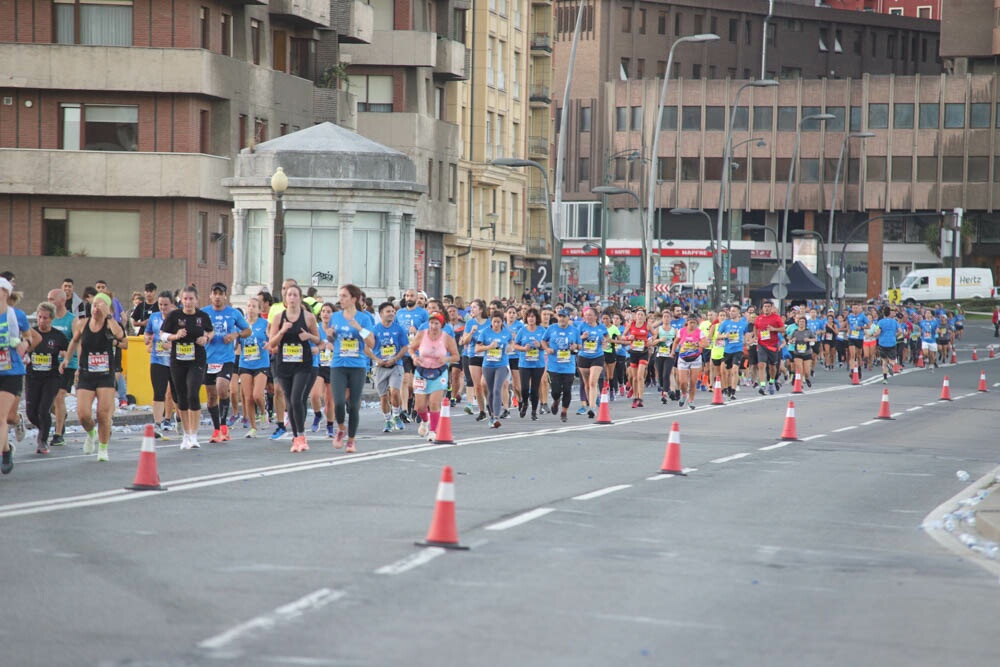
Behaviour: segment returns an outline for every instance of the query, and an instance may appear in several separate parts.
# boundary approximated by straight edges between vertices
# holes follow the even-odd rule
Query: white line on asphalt
[[[768,451],[788,446],[792,442],[779,442],[771,445],[758,448],[759,451]]]
[[[877,423],[882,420],[877,419],[873,419],[861,423],[860,425],[863,426],[871,425]]]
[[[660,474],[652,476],[645,478],[649,481],[660,481],[658,480],[668,479],[681,476],[670,473],[660,473]],[[685,475],[692,472],[695,472],[699,469],[695,468],[682,468],[682,471]]]
[[[1000,382],[996,383],[995,384],[994,382],[993,387],[1000,387]]]
[[[858,428],[857,424],[851,426],[843,427],[838,429],[834,429],[833,432],[836,433],[844,432]]]
[[[901,412],[894,412],[896,413],[891,413],[890,417],[895,418],[902,416],[905,413]]]
[[[922,409],[925,406],[919,405],[918,406],[914,406],[906,409],[907,412],[910,412]]]
[[[803,441],[809,441],[817,439],[824,437],[828,434],[817,434],[815,435],[810,436],[800,439]]]
[[[933,402],[929,402],[924,404],[924,406],[929,407],[931,407],[939,404],[938,400]]]
[[[507,520],[496,523],[485,527],[485,530],[497,531],[504,530],[523,524],[546,515],[555,511],[555,508],[536,508]]]
[[[961,395],[957,395],[952,398],[953,402],[954,401],[960,400],[966,396]]]
[[[725,457],[720,458],[709,461],[712,463],[724,463],[750,456],[750,453],[744,452]]]
[[[392,575],[396,575],[401,574],[427,563],[444,554],[446,550],[440,547],[427,547],[398,561],[375,570],[375,574]]]
[[[232,643],[247,633],[271,629],[281,623],[286,623],[299,617],[307,611],[319,609],[343,597],[345,592],[322,588],[295,601],[277,608],[273,612],[256,617],[215,636],[202,641],[198,645],[201,649],[214,650],[219,650]]]
[[[617,491],[626,489],[632,486],[629,484],[624,484],[615,486],[608,487],[584,494],[573,497],[574,500],[588,500],[606,495]]]

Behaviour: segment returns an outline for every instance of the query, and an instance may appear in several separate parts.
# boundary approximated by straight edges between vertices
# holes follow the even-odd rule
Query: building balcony
[[[550,146],[549,137],[530,135],[528,138],[528,151],[529,155],[547,157],[549,154]]]
[[[435,78],[447,80],[464,80],[468,79],[466,67],[466,49],[463,43],[450,39],[439,37],[437,43],[436,63],[433,72]]]
[[[459,159],[460,136],[458,125],[436,119],[430,116],[414,113],[392,113],[358,112],[357,132],[372,140],[406,153],[418,164],[432,156],[438,159],[455,162]]]
[[[0,187],[4,192],[18,194],[107,197],[186,198],[231,201],[228,190],[222,186],[222,180],[232,176],[231,159],[203,154],[17,149],[0,149],[0,162],[6,166],[0,180]]]
[[[313,91],[313,117],[315,122],[330,122],[353,131],[357,131],[357,96],[345,90],[317,87]]]
[[[548,204],[545,188],[543,187],[529,187],[527,190],[527,202],[529,207],[537,207],[546,208]]]
[[[337,32],[339,43],[371,43],[373,35],[374,11],[370,5],[360,0],[334,0],[331,4],[331,27]]]
[[[529,101],[533,106],[541,105],[550,105],[552,100],[550,86],[547,84],[533,84],[530,86]]]
[[[175,49],[39,44],[0,44],[0,62],[8,63],[0,77],[0,87],[40,90],[70,90],[112,92],[191,93],[228,100],[247,90],[258,91],[269,100],[310,100],[312,83],[303,79],[200,49]]]
[[[437,61],[437,34],[430,32],[392,30],[388,31],[374,30],[371,44],[344,44],[340,52],[350,56],[350,65],[363,66],[435,67]]]
[[[548,251],[548,244],[546,238],[529,236],[526,241],[526,250],[528,254],[535,255],[545,255]]]
[[[330,0],[268,0],[268,11],[270,15],[282,17],[291,21],[318,27],[330,27],[330,14],[331,4]]]
[[[532,51],[544,52],[551,55],[553,49],[552,42],[552,35],[548,32],[536,32],[531,35],[530,47]]]

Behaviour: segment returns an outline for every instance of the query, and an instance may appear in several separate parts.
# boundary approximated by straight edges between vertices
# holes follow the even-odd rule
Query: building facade
[[[823,4],[834,9],[868,12],[940,21],[942,14],[942,6],[945,0],[825,0]]]

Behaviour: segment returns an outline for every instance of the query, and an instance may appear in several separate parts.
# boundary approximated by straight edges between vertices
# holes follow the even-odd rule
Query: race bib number
[[[592,353],[596,352],[597,348],[597,341],[589,340],[584,341],[583,348],[585,352]]]
[[[106,353],[96,353],[92,352],[88,354],[88,371],[92,373],[108,373],[110,369],[109,355]]]
[[[396,347],[393,345],[386,345],[381,348],[381,356],[384,361],[396,355]]]
[[[158,356],[162,356],[167,354],[166,344],[161,340],[157,339],[154,343],[154,355]]]
[[[286,344],[282,346],[282,363],[302,363],[303,359],[303,348],[301,344]]]
[[[195,343],[178,343],[176,346],[176,359],[179,361],[193,361],[195,358]]]
[[[486,359],[492,361],[500,361],[502,358],[502,348],[493,348],[486,351]]]
[[[413,385],[415,391],[422,391],[426,389],[427,384],[427,380],[418,374],[414,374]]]
[[[328,366],[332,363],[333,351],[329,349],[322,349],[319,356],[321,366]]]
[[[52,354],[46,354],[32,353],[31,358],[31,363],[34,370],[40,372],[46,372],[52,369]]]
[[[855,338],[861,337],[861,333],[859,329],[852,329],[850,332],[850,337]]]
[[[770,332],[768,331],[761,331],[760,334],[759,339],[762,340],[769,340],[770,338]]]
[[[805,353],[808,349],[808,345],[804,343],[797,343],[796,346],[796,352],[801,353]]]
[[[828,333],[826,334],[825,335],[825,340],[827,340],[828,341],[833,339],[833,335]]]
[[[570,350],[567,349],[563,350],[558,350],[556,357],[558,363],[568,363],[571,359],[571,354]]]
[[[11,360],[9,349],[2,349],[0,352],[0,370],[6,371],[12,369],[12,365]]]
[[[633,341],[631,348],[632,350],[641,352],[645,350],[645,341],[640,339]]]
[[[353,357],[355,358],[359,356],[359,340],[352,338],[341,340],[340,348],[341,356],[346,357]]]
[[[256,343],[251,345],[245,345],[243,348],[243,361],[256,361],[260,360],[260,348]]]
[[[657,355],[661,357],[667,357],[670,353],[670,349],[668,345],[659,345],[657,349]]]
[[[207,366],[207,374],[216,374],[220,373],[224,365],[220,363],[209,363]]]
[[[525,353],[525,361],[540,361],[540,351],[536,348],[529,348]]]
[[[739,331],[732,331],[727,334],[729,342],[735,343],[740,341],[740,335]]]
[[[726,339],[724,337],[720,337],[716,339],[714,346],[717,349],[724,349],[726,343]]]

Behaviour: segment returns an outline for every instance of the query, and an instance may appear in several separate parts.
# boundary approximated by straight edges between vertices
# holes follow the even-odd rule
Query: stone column
[[[415,217],[411,214],[404,214],[403,217],[402,245],[401,250],[402,261],[401,270],[401,278],[403,282],[403,288],[407,289],[415,286],[416,280],[415,269],[414,265],[415,259],[414,249],[415,243]]]
[[[232,211],[233,221],[232,233],[233,237],[233,259],[233,282],[230,294],[242,296],[245,289],[246,275],[245,240],[247,210],[234,207]]]
[[[400,280],[402,263],[401,242],[401,226],[403,219],[402,211],[394,209],[387,214],[388,228],[387,238],[384,243],[385,252],[383,256],[385,262],[384,271],[386,278],[385,288],[388,295],[398,295],[402,293]]]
[[[343,209],[338,212],[339,222],[339,252],[338,285],[342,286],[353,282],[351,257],[354,251],[353,244],[353,221],[356,210],[352,209]]]

